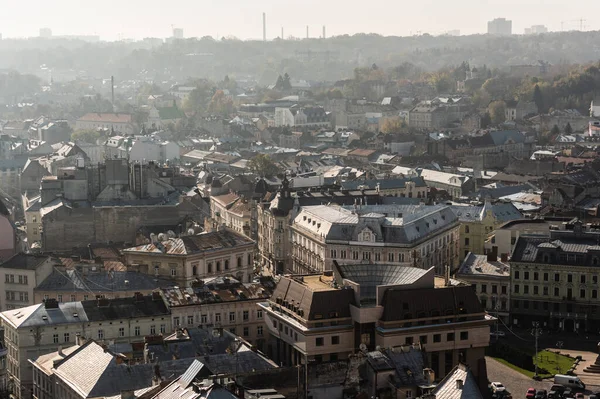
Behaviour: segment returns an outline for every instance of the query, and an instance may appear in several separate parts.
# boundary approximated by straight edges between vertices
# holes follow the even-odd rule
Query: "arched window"
[[[229,261],[227,260],[225,260],[224,264],[225,270],[228,270],[229,268]]]
[[[242,257],[238,257],[237,260],[237,267],[240,268],[242,267]]]
[[[221,271],[221,265],[219,261],[217,261],[216,264],[216,270],[217,272]]]
[[[207,267],[207,271],[208,273],[212,273],[212,263],[208,263]]]
[[[466,225],[465,228],[465,233],[469,234],[470,230],[468,225]]]
[[[194,265],[192,268],[192,275],[195,275],[193,276],[197,275],[197,266]]]

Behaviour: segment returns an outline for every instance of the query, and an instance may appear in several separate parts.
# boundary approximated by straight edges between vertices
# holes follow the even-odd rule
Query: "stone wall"
[[[72,208],[62,207],[50,213],[43,218],[43,243],[45,251],[62,250],[69,250],[77,246],[85,246],[93,242],[123,242],[134,243],[136,232],[143,225],[174,225],[181,221],[185,216],[189,216],[196,220],[202,220],[202,216],[197,207],[188,200],[175,206],[121,206],[86,208]]]

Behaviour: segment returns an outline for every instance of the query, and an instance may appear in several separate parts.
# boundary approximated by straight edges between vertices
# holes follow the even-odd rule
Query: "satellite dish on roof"
[[[166,234],[162,233],[161,232],[158,236],[158,240],[161,242],[167,241],[168,240],[168,236]]]
[[[360,352],[366,353],[368,349],[366,345],[363,343],[361,343],[359,347],[359,349],[362,351]]]

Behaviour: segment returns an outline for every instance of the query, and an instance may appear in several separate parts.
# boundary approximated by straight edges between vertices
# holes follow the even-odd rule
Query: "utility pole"
[[[532,334],[535,338],[535,373],[533,378],[536,379],[538,378],[538,339],[542,332],[540,328],[539,327],[539,322],[537,321],[533,321],[532,324],[533,328],[532,330]]]
[[[556,351],[555,356],[556,354],[556,368],[557,374],[560,374],[559,357],[558,359],[559,354],[558,352],[559,352],[563,345],[563,341],[559,341],[556,343],[556,347],[560,350],[558,351]]]

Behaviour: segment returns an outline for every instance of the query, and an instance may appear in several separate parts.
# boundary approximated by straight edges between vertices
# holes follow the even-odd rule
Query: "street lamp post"
[[[559,352],[563,345],[563,341],[557,341],[556,346],[559,350],[555,352],[556,356],[556,366],[557,374],[561,373],[560,372],[559,357]]]
[[[534,335],[535,339],[535,370],[534,379],[538,379],[539,378],[538,373],[538,339],[540,334],[541,336],[541,330],[539,327],[539,322],[533,320],[532,324],[533,328],[532,331],[532,335]]]

